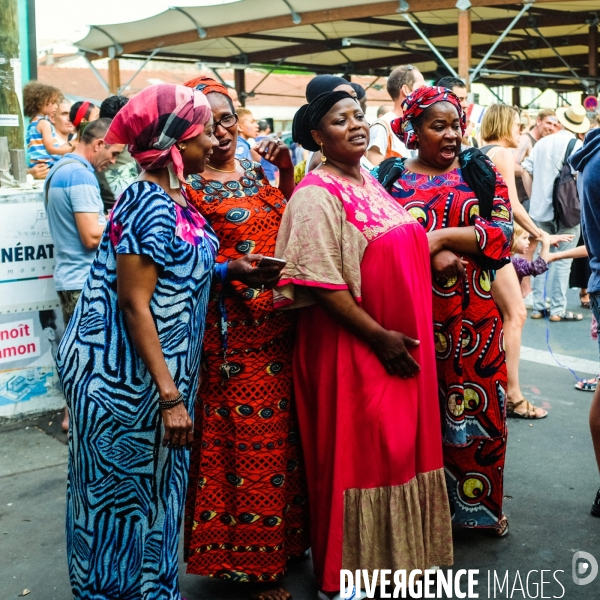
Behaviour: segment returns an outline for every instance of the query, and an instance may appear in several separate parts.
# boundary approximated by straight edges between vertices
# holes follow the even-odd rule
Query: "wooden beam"
[[[238,99],[242,107],[245,106],[246,102],[245,76],[245,69],[234,69],[234,77],[235,87],[237,94]]]
[[[467,91],[470,91],[469,76],[469,70],[471,67],[471,12],[468,10],[459,10],[458,19],[458,73],[460,78],[466,83]]]
[[[301,20],[300,26],[368,17],[384,16],[396,13],[398,6],[397,0],[390,1],[305,12],[300,14]],[[294,27],[291,14],[268,17],[251,21],[237,22],[206,28],[206,39],[216,39],[226,37],[234,37],[242,34]],[[137,53],[163,46],[167,47],[191,43],[199,41],[197,29],[184,31],[122,43],[122,54]],[[433,11],[454,8],[456,0],[420,0],[416,9],[409,12]],[[477,7],[485,6],[489,7],[506,5],[504,0],[472,0],[472,6]],[[108,47],[98,48],[101,54],[99,58],[108,56]],[[547,3],[557,2],[565,0],[543,0]]]
[[[120,79],[119,58],[113,58],[108,60],[108,82],[109,90],[112,95],[117,95],[121,84]]]
[[[250,63],[266,63],[284,58],[288,59],[306,54],[315,54],[343,49],[342,40],[345,38],[333,38],[328,40],[307,40],[303,43],[265,50],[247,53],[244,58]],[[353,36],[357,39],[373,40],[395,42],[404,42],[417,41],[415,32],[410,28]],[[543,40],[534,36],[525,37],[502,42],[497,49],[498,54],[502,52],[527,51],[536,48],[547,48]],[[567,37],[574,44],[588,46],[588,34],[580,34]],[[489,49],[489,44],[480,44],[471,47],[472,55],[483,54]],[[565,35],[547,38],[557,46],[562,46],[565,39]],[[255,39],[261,39],[261,34],[247,34],[241,37]],[[453,29],[444,35],[456,35],[456,25],[444,26]],[[234,62],[237,55],[232,55],[221,60]],[[502,30],[502,23],[498,23],[498,31]],[[414,52],[414,48],[405,50],[405,52]],[[402,51],[396,48],[390,48],[391,51]],[[277,36],[268,36],[274,41]],[[423,48],[424,52],[429,53],[429,49]],[[476,22],[471,22],[472,30]],[[288,38],[282,38],[281,41],[288,41]],[[581,15],[587,17],[589,13],[585,13]],[[209,61],[214,60],[207,57]]]
[[[518,86],[513,86],[512,89],[512,105],[515,106],[519,107],[521,106],[520,93],[520,87]]]
[[[588,34],[589,38],[588,75],[592,77],[598,77],[598,47],[599,43],[598,32],[598,24],[589,25],[589,30]]]

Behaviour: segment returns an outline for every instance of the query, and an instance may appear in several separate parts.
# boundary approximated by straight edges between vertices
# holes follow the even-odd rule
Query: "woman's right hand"
[[[280,278],[283,266],[271,264],[261,264],[262,255],[256,254],[249,254],[239,259],[230,262],[228,266],[228,273],[231,280],[239,281],[251,288],[258,289],[262,287],[266,289],[271,289],[276,286]]]
[[[420,370],[420,366],[414,359],[409,352],[408,348],[418,346],[420,342],[409,337],[402,333],[388,330],[382,330],[372,345],[374,351],[386,370],[390,375],[399,375],[403,378],[414,377]]]
[[[165,431],[162,443],[163,447],[180,448],[191,445],[193,438],[193,423],[187,411],[183,402],[181,402],[174,407],[167,409],[161,409],[161,413]]]
[[[437,282],[443,284],[450,279],[457,279],[466,275],[465,267],[467,263],[453,252],[448,250],[443,250],[431,257],[431,266],[434,278]]]

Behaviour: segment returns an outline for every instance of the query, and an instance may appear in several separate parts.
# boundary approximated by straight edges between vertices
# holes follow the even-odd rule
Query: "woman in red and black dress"
[[[465,180],[459,159],[465,120],[458,99],[445,88],[424,87],[411,94],[405,102],[404,116],[393,125],[408,148],[418,150],[417,157],[402,161],[401,173],[390,192],[410,214],[419,220],[428,233],[434,279],[433,286],[434,331],[444,434],[444,463],[454,525],[471,528],[492,528],[499,536],[508,532],[508,523],[502,511],[503,479],[507,435],[505,409],[507,380],[501,316],[491,294],[492,268],[510,261],[510,242],[512,235],[512,217],[507,187],[497,171],[490,218],[480,217],[480,201]]]
[[[284,574],[288,558],[304,553],[308,546],[307,509],[303,467],[292,398],[292,354],[295,336],[295,314],[274,310],[272,290],[256,289],[230,282],[224,290],[217,288],[209,300],[196,414],[186,513],[184,548],[188,573],[251,583],[274,583],[270,588],[256,594],[266,600],[283,600],[290,595],[276,584]],[[258,152],[280,169],[280,188],[270,185],[258,163],[235,158],[237,135],[237,117],[226,88],[213,79],[202,77],[184,84],[206,94],[213,113],[214,131],[219,144],[208,159],[205,172],[188,177],[186,188],[189,200],[211,224],[220,241],[217,264],[250,255],[274,256],[276,238],[283,213],[294,186],[290,153],[282,142],[265,139],[257,147]],[[226,340],[223,334],[222,318],[227,322]]]

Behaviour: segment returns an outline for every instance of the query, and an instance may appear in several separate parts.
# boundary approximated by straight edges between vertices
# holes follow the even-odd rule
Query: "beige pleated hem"
[[[405,570],[426,569],[436,565],[448,566],[453,564],[452,532],[450,511],[443,468],[418,475],[406,484],[395,486],[366,489],[347,489],[344,495],[344,524],[342,558],[342,568],[352,571],[365,568],[371,576],[375,569]]]

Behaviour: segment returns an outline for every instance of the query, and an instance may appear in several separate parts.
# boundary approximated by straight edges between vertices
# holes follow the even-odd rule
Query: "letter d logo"
[[[594,581],[598,573],[598,563],[592,555],[583,551],[579,551],[574,554],[572,562],[572,574],[573,580],[576,585],[586,585]]]

